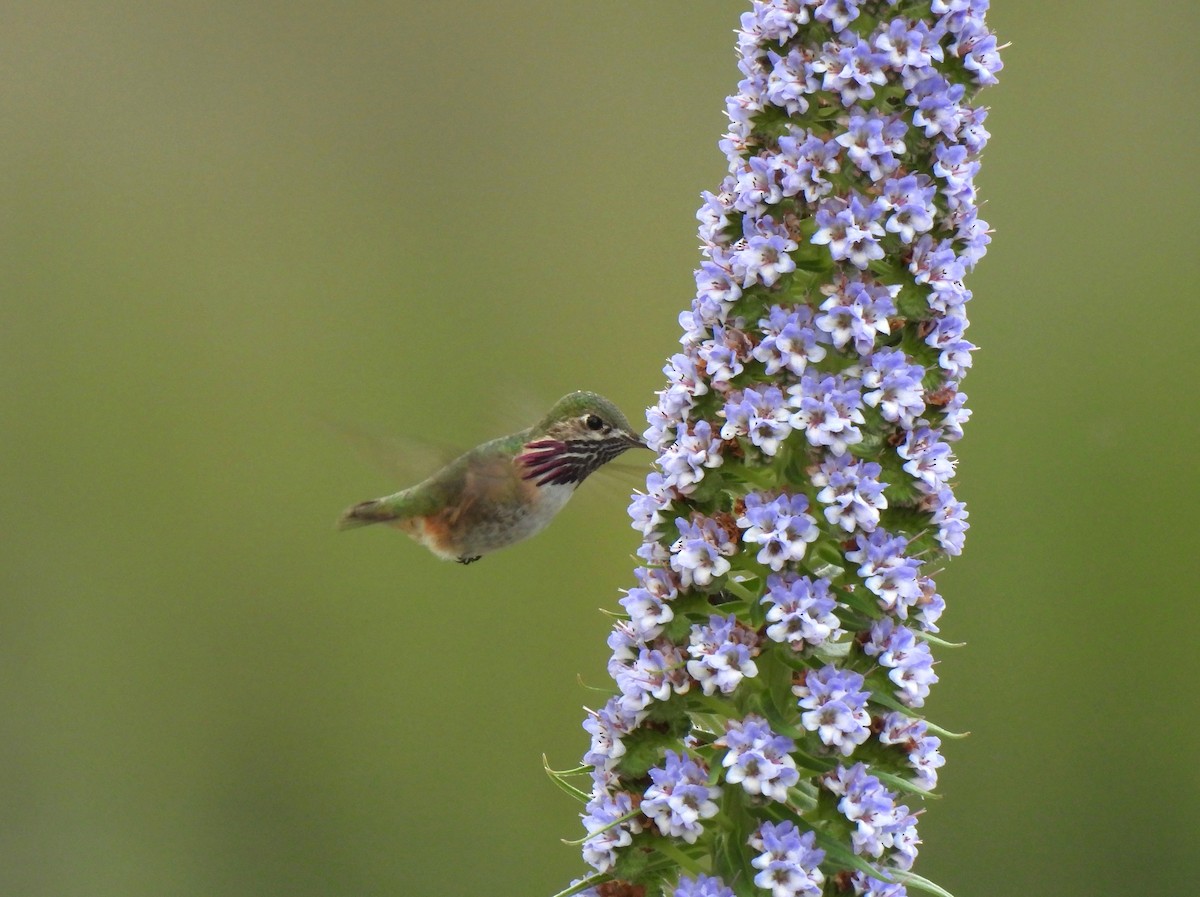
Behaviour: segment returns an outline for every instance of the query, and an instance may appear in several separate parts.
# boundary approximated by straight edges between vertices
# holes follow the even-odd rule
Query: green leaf
[[[877,601],[873,595],[860,590],[851,591],[839,590],[837,598],[840,603],[870,619],[876,619],[879,613]]]
[[[735,580],[731,577],[725,582],[724,590],[742,599],[748,604],[757,601],[759,597],[754,591],[744,584],[748,581],[755,581],[758,577],[748,577],[744,580]]]
[[[793,652],[789,646],[769,643],[761,653],[758,662],[760,680],[767,684],[767,697],[772,713],[764,714],[778,719],[788,710],[796,705],[791,691],[792,681],[792,671],[785,659],[786,655]]]
[[[944,738],[957,739],[963,739],[967,737],[971,734],[969,731],[960,733],[951,731],[946,729],[926,720],[926,723],[928,731]]]
[[[856,854],[840,840],[819,830],[814,830],[816,843],[825,851],[826,857],[842,867],[855,869],[883,881],[892,880],[880,870]]]
[[[570,897],[590,888],[610,880],[608,876],[602,873],[594,873],[571,886],[551,896],[554,897]]]
[[[752,879],[754,874],[745,845],[758,825],[758,821],[747,806],[745,793],[741,787],[725,788],[721,801],[721,816],[724,821],[724,830],[716,837],[713,872],[728,882],[747,878]]]
[[[813,650],[813,656],[827,661],[838,660],[844,660],[849,657],[853,642],[849,641],[837,641],[835,642],[826,642],[818,648]]]
[[[927,790],[896,774],[882,770],[873,766],[870,771],[881,781],[892,786],[894,789],[915,794],[925,799],[940,799],[941,795]]]
[[[692,857],[664,838],[654,845],[654,849],[672,861],[681,868],[689,872],[694,876],[700,874],[704,871],[698,860]]]
[[[788,650],[779,652],[779,661],[791,669],[797,671],[806,671],[813,667],[803,656],[792,651]]]
[[[549,777],[558,787],[573,798],[585,804],[590,798],[588,794],[578,789],[556,776],[552,775]]]
[[[586,841],[598,835],[608,831],[640,815],[640,809],[635,809],[614,820],[600,829],[589,831],[584,837],[574,840],[561,839],[564,844],[571,846],[580,846]]]
[[[562,790],[580,802],[586,803],[590,798],[589,794],[575,787],[565,780],[566,776],[581,774],[579,770],[561,772],[550,769],[546,755],[542,754],[543,768],[552,781]],[[582,770],[587,770],[587,767],[581,767]]]
[[[582,765],[573,769],[563,770],[553,770],[548,767],[548,759],[544,753],[542,759],[543,763],[543,767],[547,773],[553,776],[584,776],[589,775],[593,772],[593,767],[588,765]]]
[[[839,543],[823,537],[809,547],[806,565],[811,569],[821,565],[835,567],[840,570],[844,570],[845,560]]]
[[[914,710],[902,704],[888,693],[877,691],[871,695],[871,702],[900,713],[911,718],[920,718]],[[929,731],[942,737],[954,739],[961,739],[969,736],[970,732],[955,733],[927,720],[923,720]]]
[[[892,878],[908,887],[914,888],[941,897],[953,897],[952,894],[935,883],[913,872],[898,870],[891,870]]]
[[[596,686],[590,685],[583,679],[582,675],[577,674],[576,679],[579,686],[588,691],[601,692],[605,693],[607,695],[611,695],[612,691],[611,685],[607,687]]]
[[[951,648],[958,648],[965,647],[966,642],[952,642],[945,640],[926,632],[916,633],[917,637],[931,643],[942,647]]]

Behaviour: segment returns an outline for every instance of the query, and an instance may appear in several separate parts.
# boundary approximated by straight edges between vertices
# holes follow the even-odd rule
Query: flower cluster
[[[853,849],[858,854],[878,859],[887,851],[891,862],[900,869],[908,870],[917,857],[915,818],[910,814],[907,806],[897,804],[896,795],[883,786],[877,777],[868,773],[863,763],[858,763],[848,770],[842,765],[824,779],[825,787],[840,798],[837,805],[839,810],[856,828],[851,834]]]
[[[871,718],[866,709],[869,694],[863,690],[864,678],[861,674],[829,664],[820,670],[811,670],[791,689],[798,699],[798,706],[804,711],[799,718],[805,729],[816,734],[824,745],[846,756],[851,755],[856,747],[869,739]]]
[[[730,784],[741,784],[746,791],[755,795],[761,794],[778,801],[786,801],[788,789],[799,781],[799,775],[790,752],[795,750],[795,742],[784,736],[774,734],[762,717],[749,716],[743,721],[730,720],[726,724],[726,735],[715,745],[729,748],[722,763],[727,770],[725,781]]]
[[[760,852],[752,861],[752,866],[759,871],[753,882],[760,887],[771,891],[774,897],[820,897],[825,876],[819,868],[826,852],[814,847],[815,833],[810,830],[802,834],[790,820],[778,824],[767,822],[763,823],[749,840],[749,846]]]
[[[694,843],[703,830],[701,820],[715,816],[719,808],[713,798],[719,795],[719,789],[706,786],[707,771],[695,761],[667,750],[664,767],[649,770],[652,783],[646,792],[640,808],[644,815],[653,820],[661,834],[680,838],[689,843]]]
[[[988,0],[753,0],[738,29],[740,84],[726,104],[730,125],[720,141],[729,171],[697,213],[702,250],[693,302],[680,316],[681,348],[665,365],[666,383],[648,414],[647,444],[658,453],[656,468],[630,506],[640,563],[609,640],[615,695],[584,721],[592,743],[584,758],[594,786],[584,813],[584,857],[596,871],[565,894],[727,897],[753,888],[776,897],[838,893],[903,897],[917,853],[915,802],[937,784],[942,731],[918,716],[937,677],[932,652],[944,606],[930,573],[963,547],[968,515],[953,491],[955,444],[969,415],[959,384],[971,365],[964,279],[986,252],[990,228],[978,215],[974,182],[988,134],[974,94],[1000,71],[997,43],[984,21]]]

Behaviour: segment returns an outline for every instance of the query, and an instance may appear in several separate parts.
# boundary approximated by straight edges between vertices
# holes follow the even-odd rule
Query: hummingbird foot
[[[457,558],[457,562],[463,565],[467,565],[479,560],[483,556],[479,555],[474,556],[461,556]]]

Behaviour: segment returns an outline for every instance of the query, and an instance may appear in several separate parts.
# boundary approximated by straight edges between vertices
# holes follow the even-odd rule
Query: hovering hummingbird
[[[419,484],[392,495],[355,504],[343,513],[337,525],[342,529],[385,522],[401,530],[442,558],[465,564],[538,533],[561,510],[581,482],[601,466],[631,448],[647,446],[615,405],[593,392],[577,391],[562,397],[538,423],[522,431],[481,444],[450,463]]]

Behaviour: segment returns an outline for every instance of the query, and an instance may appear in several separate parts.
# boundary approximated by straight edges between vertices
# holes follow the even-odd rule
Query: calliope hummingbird
[[[406,533],[438,556],[465,564],[538,533],[563,508],[577,486],[591,473],[629,448],[646,446],[617,407],[596,393],[578,391],[561,398],[537,424],[522,431],[481,444],[450,463],[419,484],[392,495],[355,504],[343,513],[338,524],[342,529],[385,522]]]

